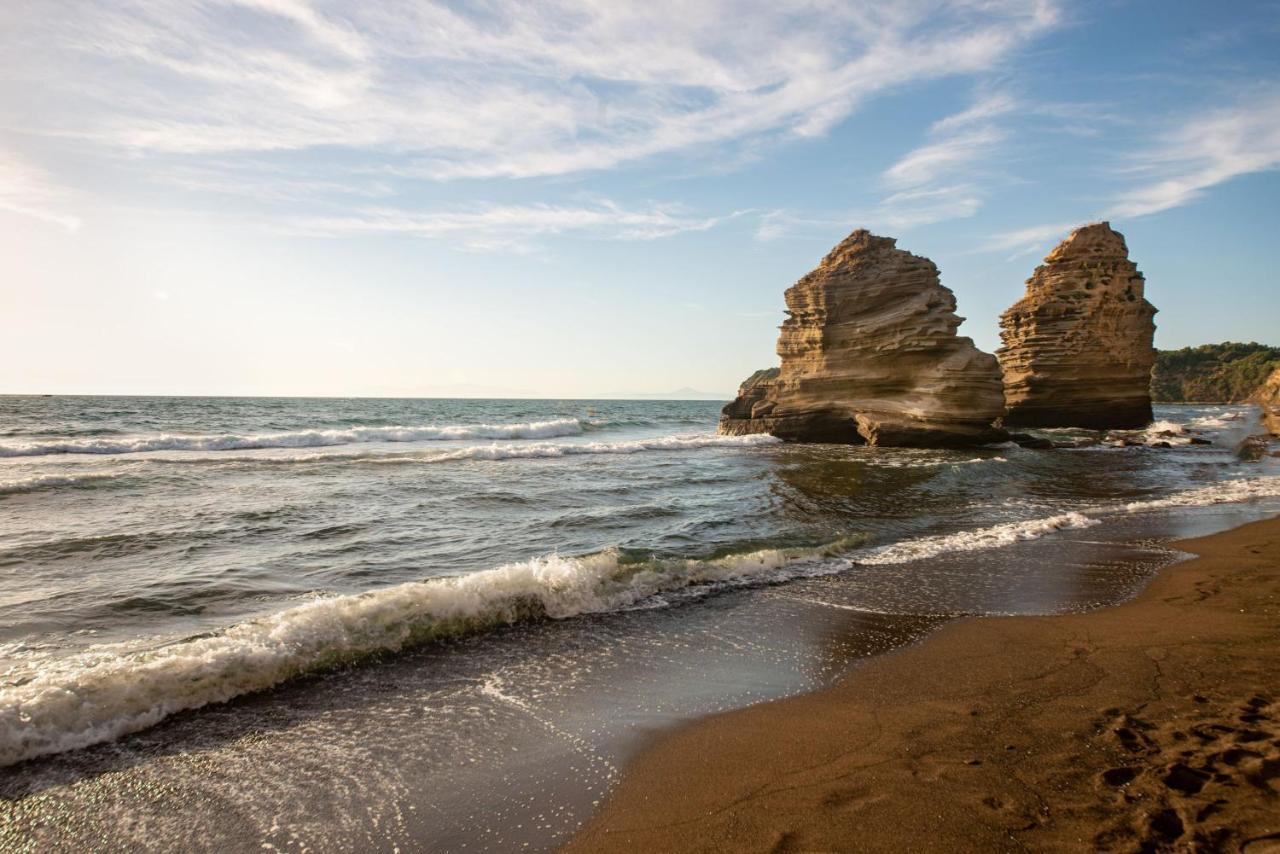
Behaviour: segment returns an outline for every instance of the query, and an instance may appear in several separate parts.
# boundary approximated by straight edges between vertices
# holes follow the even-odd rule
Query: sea
[[[1280,461],[1252,406],[1159,406],[1152,428],[1104,437],[1084,430],[1037,431],[1067,447],[1040,451],[1007,444],[958,451],[785,444],[766,436],[717,436],[718,401],[0,397],[0,849],[7,851],[159,850],[404,851],[546,851],[561,845],[607,796],[629,758],[663,732],[694,718],[827,686],[874,656],[892,653],[959,617],[1083,612],[1127,599],[1181,554],[1169,542],[1280,514]]]

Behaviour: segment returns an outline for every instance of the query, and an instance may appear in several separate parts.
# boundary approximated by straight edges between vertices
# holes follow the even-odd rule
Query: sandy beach
[[[920,644],[860,666],[833,689],[706,718],[661,737],[627,768],[621,784],[594,819],[566,846],[569,851],[757,851],[1280,850],[1280,517],[1176,545],[1199,557],[1170,566],[1131,602],[1082,615],[967,619],[950,624]]]

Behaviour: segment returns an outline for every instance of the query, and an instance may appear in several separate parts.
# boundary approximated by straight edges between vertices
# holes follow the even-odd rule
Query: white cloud
[[[923,186],[973,165],[990,154],[995,146],[1004,140],[1005,136],[1001,129],[988,125],[950,134],[935,142],[914,149],[886,170],[884,177],[887,184],[895,188],[914,188]]]
[[[1042,224],[996,234],[989,238],[983,248],[986,252],[1012,251],[1014,258],[1029,254],[1063,239],[1070,231],[1083,223],[1068,223]]]
[[[1142,183],[1115,190],[1109,203],[1072,224],[1038,225],[993,235],[984,246],[989,251],[1017,250],[1016,255],[1025,254],[1044,248],[1085,221],[1134,219],[1166,211],[1195,201],[1211,188],[1239,176],[1280,168],[1280,93],[1271,92],[1236,105],[1195,115],[1162,136],[1156,143],[1130,154],[1126,175],[1144,179]]]
[[[31,218],[60,227],[70,232],[76,232],[83,224],[79,217],[65,211],[70,192],[55,183],[44,170],[29,163],[10,152],[0,149],[0,211]]]
[[[1272,94],[1231,108],[1215,110],[1192,118],[1153,147],[1135,155],[1139,174],[1151,174],[1152,180],[1126,192],[1108,209],[1106,217],[1133,218],[1150,215],[1194,201],[1210,188],[1239,176],[1280,168],[1280,94]]]
[[[996,120],[1019,107],[1012,95],[996,93],[981,97],[964,110],[934,122],[929,131],[931,141],[908,152],[885,170],[882,180],[892,193],[879,203],[876,219],[895,229],[905,228],[976,215],[984,203],[985,189],[979,180],[985,163],[997,152],[1008,135]]]
[[[804,137],[824,134],[869,98],[910,82],[986,71],[1059,20],[1053,0],[937,0],[775,3],[753,0],[699,2],[501,2],[465,9],[403,0],[351,4],[329,0],[109,0],[56,14],[33,5],[9,10],[0,43],[0,68],[13,86],[36,87],[43,97],[38,131],[76,137],[131,151],[200,154],[255,151],[356,149],[373,165],[431,178],[553,175],[608,167],[647,156],[769,135]]]
[[[406,234],[432,238],[448,238],[467,249],[531,251],[530,238],[570,235],[601,239],[642,241],[663,238],[686,232],[708,230],[729,217],[696,217],[674,206],[652,206],[642,209],[627,209],[606,200],[589,204],[571,206],[551,205],[488,205],[464,209],[427,212],[394,208],[367,208],[332,217],[300,217],[289,220],[279,227],[288,233],[307,236],[352,236],[364,234]]]
[[[989,121],[994,118],[1014,112],[1020,105],[1010,94],[997,92],[980,98],[972,106],[961,112],[936,121],[931,127],[932,132],[938,134],[952,132],[960,128]]]

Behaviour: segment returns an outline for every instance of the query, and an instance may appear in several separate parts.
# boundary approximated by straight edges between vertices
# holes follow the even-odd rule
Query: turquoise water
[[[717,404],[708,402],[0,397],[0,763],[15,764],[7,791],[13,829],[106,783],[124,760],[130,775],[166,775],[166,784],[213,799],[209,779],[168,758],[194,749],[232,765],[262,749],[237,780],[260,804],[230,838],[234,845],[277,844],[291,833],[377,848],[502,849],[513,837],[543,848],[572,828],[614,777],[627,725],[678,718],[817,685],[855,659],[907,641],[951,616],[975,613],[1041,613],[1094,607],[1129,595],[1164,556],[1101,562],[1099,547],[1145,538],[1171,518],[1207,524],[1280,510],[1280,460],[1237,452],[1258,424],[1250,407],[1163,407],[1159,424],[1122,447],[1107,443],[1047,452],[1004,446],[945,452],[783,444],[761,437],[716,437]],[[273,788],[305,758],[317,776],[315,798],[338,798],[332,775],[350,777],[329,818],[307,824]],[[190,827],[219,838],[215,813],[169,805],[146,841],[191,844]],[[137,843],[123,817],[143,807],[113,787],[113,806],[84,819],[120,845]],[[1078,550],[1079,564],[1027,571],[1033,549]],[[407,768],[436,782],[424,790],[407,783]],[[434,823],[408,815],[406,803],[438,815]],[[1091,434],[1067,430],[1055,438],[1092,442]],[[481,806],[469,813],[454,801],[461,792]],[[246,749],[242,739],[265,728],[271,733]],[[278,716],[309,708],[296,727]],[[358,752],[343,734],[362,732]]]

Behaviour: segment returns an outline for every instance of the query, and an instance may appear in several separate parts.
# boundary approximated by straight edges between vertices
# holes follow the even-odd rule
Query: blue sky
[[[17,0],[0,13],[0,392],[214,394],[525,395],[568,396],[694,388],[728,392],[753,369],[771,364],[784,290],[852,228],[867,227],[936,262],[980,348],[997,347],[997,320],[1042,256],[1076,224],[1106,217],[1125,234],[1158,313],[1158,347],[1234,339],[1280,344],[1280,296],[1274,261],[1280,198],[1280,3],[1158,2],[956,2],[443,3],[298,0]]]

